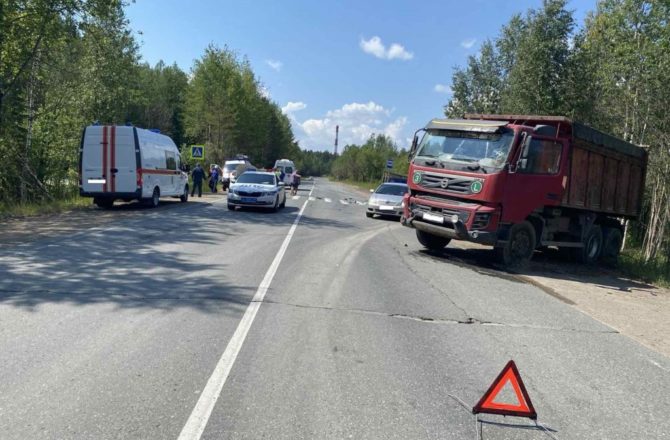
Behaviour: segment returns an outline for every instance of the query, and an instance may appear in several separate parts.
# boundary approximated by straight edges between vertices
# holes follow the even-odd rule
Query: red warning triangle
[[[510,360],[497,377],[473,409],[473,414],[484,413],[522,417],[526,417],[532,419],[537,419],[537,415],[518,370],[513,360]],[[516,397],[517,403],[504,403],[497,400],[500,393],[509,382]]]

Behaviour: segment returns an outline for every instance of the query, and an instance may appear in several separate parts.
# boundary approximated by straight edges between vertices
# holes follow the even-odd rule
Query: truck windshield
[[[498,169],[505,164],[513,137],[513,132],[509,131],[501,133],[479,133],[443,130],[427,131],[419,146],[416,158],[433,159],[439,161],[442,165],[452,163],[459,164],[471,169],[484,167]]]

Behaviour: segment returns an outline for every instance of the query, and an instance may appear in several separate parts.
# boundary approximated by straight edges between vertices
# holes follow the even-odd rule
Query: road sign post
[[[390,159],[388,160],[387,160],[386,164],[386,168],[388,169],[392,169],[394,164],[394,161]]]
[[[193,159],[197,159],[204,160],[205,156],[205,146],[203,145],[192,145],[190,148],[191,158]]]

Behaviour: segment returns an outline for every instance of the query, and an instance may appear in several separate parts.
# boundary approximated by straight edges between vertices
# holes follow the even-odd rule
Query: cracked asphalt
[[[526,419],[481,414],[478,424],[467,407],[474,405],[509,359],[515,360],[542,423],[556,439],[670,439],[670,360],[577,310],[572,304],[483,265],[451,262],[449,247],[440,256],[423,251],[411,231],[390,220],[364,218],[366,195],[318,178],[316,187],[201,436],[207,439],[475,439],[532,439],[548,438],[548,434]],[[308,194],[302,190],[299,200],[289,199],[282,213],[227,212],[224,198],[205,204],[169,205],[159,211],[119,209],[119,219],[96,226],[87,221],[74,239],[69,232],[33,236],[29,242],[5,243],[0,251],[0,437],[11,439],[91,438],[154,439],[177,438]]]

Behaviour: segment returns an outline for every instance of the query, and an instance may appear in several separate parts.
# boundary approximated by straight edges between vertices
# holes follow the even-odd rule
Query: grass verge
[[[59,213],[82,207],[90,206],[93,199],[76,196],[72,197],[52,201],[40,202],[32,202],[24,204],[0,204],[0,219],[28,217],[42,215]]]
[[[660,287],[670,288],[670,262],[667,256],[662,256],[645,263],[642,251],[638,249],[626,249],[620,256],[619,263],[619,267],[626,275]]]

